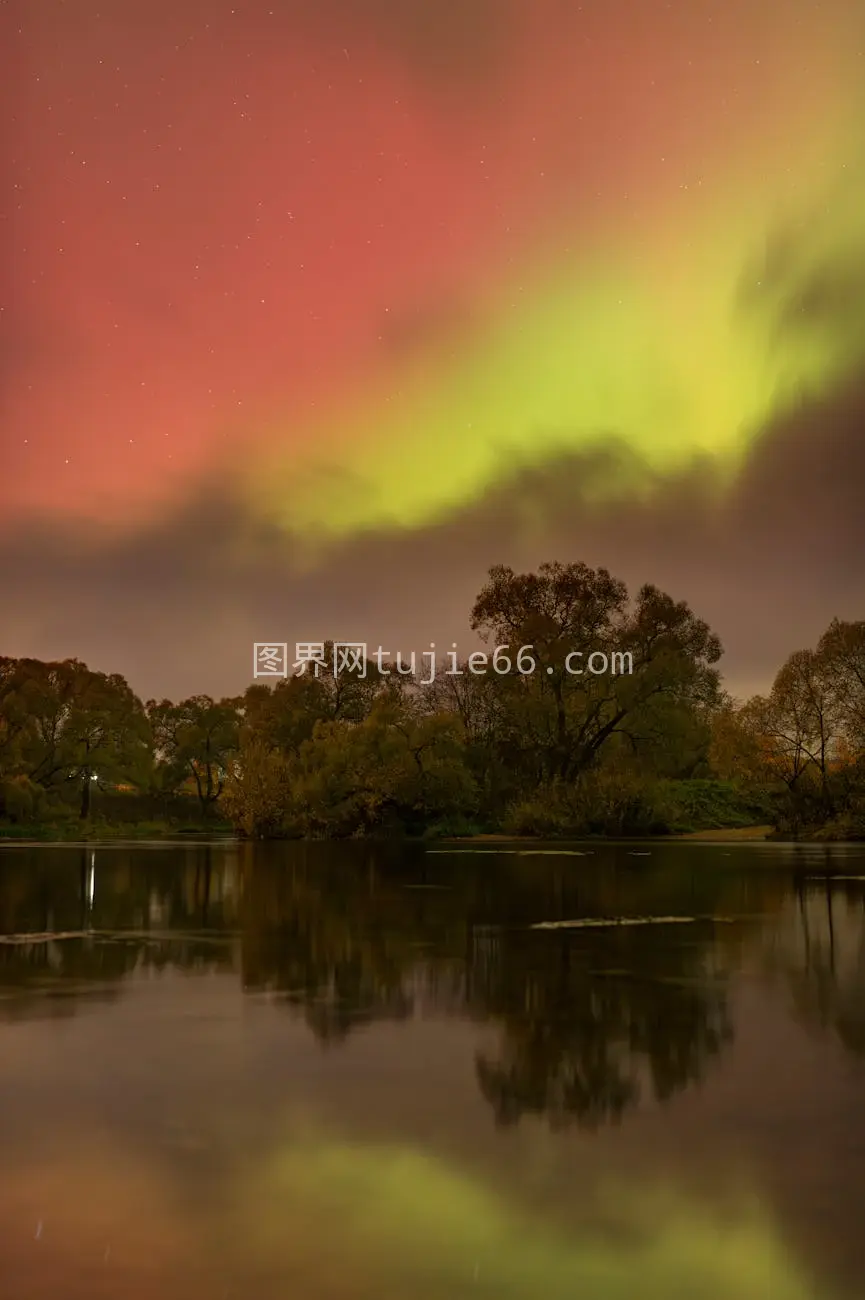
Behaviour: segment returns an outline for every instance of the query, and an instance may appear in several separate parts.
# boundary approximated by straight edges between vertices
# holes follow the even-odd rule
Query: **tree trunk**
[[[89,769],[84,773],[81,795],[80,812],[80,819],[84,820],[89,818],[91,805],[91,775]]]

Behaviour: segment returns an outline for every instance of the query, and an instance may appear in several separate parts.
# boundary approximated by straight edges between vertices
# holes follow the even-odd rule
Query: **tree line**
[[[378,661],[334,673],[334,643],[325,644],[325,668],[250,686],[241,697],[141,701],[122,676],[94,671],[82,662],[0,658],[0,821],[21,825],[49,824],[65,815],[84,822],[118,805],[118,790],[173,812],[194,798],[202,824],[226,823],[246,838],[349,837],[391,832],[422,835],[491,832],[537,835],[644,834],[709,825],[771,823],[782,833],[853,837],[865,834],[865,622],[833,622],[814,649],[794,652],[780,669],[768,695],[737,703],[724,689],[720,673],[721,642],[690,607],[649,584],[633,595],[607,569],[549,562],[533,574],[493,567],[471,610],[471,626],[486,644],[509,647],[496,672],[439,673],[431,685]],[[575,654],[632,655],[633,672],[575,675],[565,664]],[[516,651],[529,644],[538,670],[521,674]]]

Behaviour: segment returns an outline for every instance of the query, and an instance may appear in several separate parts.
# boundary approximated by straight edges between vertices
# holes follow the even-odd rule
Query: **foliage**
[[[815,649],[797,650],[781,667],[769,693],[739,704],[725,696],[719,677],[720,642],[687,605],[646,584],[631,599],[624,584],[603,569],[555,562],[523,575],[501,565],[493,568],[471,611],[471,623],[489,649],[441,672],[429,686],[391,663],[340,664],[332,641],[324,646],[323,665],[270,686],[255,682],[241,698],[216,700],[206,695],[142,704],[122,677],[96,672],[80,662],[0,658],[0,821],[8,827],[64,823],[229,826],[246,838],[503,833],[546,836],[643,835],[771,823],[783,834],[861,835],[865,802],[865,623],[832,622]],[[604,656],[602,671],[590,671],[592,654]]]
[[[726,767],[739,769],[757,788],[776,792],[774,821],[779,831],[793,836],[818,833],[828,837],[859,837],[862,800],[865,793],[865,622],[845,623],[834,620],[815,648],[793,652],[781,668],[767,697],[756,696],[730,712],[716,731],[717,753],[723,752]]]
[[[239,754],[230,767],[223,799],[224,811],[238,831],[247,838],[256,839],[270,838],[284,832],[287,812],[288,761],[279,750],[269,747],[263,739],[253,734],[244,734]]]
[[[81,819],[89,816],[93,783],[145,780],[150,764],[150,733],[143,707],[122,676],[95,672],[75,659],[50,664],[28,659],[16,660],[0,660],[0,776],[3,780],[4,811],[13,818],[23,782],[38,788],[50,798],[71,785],[77,792]],[[10,777],[17,785],[9,804]]]
[[[176,705],[167,700],[158,703],[152,700],[146,706],[152,732],[154,751],[154,778],[157,786],[168,791],[175,791],[184,783],[192,780],[203,816],[207,817],[222,793],[231,759],[238,749],[240,721],[238,701],[228,699],[217,702],[206,695],[189,698]]]

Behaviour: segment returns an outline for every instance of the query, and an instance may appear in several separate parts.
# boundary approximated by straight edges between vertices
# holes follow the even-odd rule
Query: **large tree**
[[[630,602],[626,586],[603,569],[592,569],[582,563],[541,565],[538,573],[518,574],[504,565],[493,568],[472,609],[472,626],[488,642],[508,649],[499,652],[499,664],[510,662],[511,670],[498,678],[507,701],[508,717],[497,738],[538,780],[571,782],[591,766],[613,736],[621,734],[635,751],[656,745],[665,728],[698,710],[709,710],[720,702],[719,676],[715,666],[722,653],[719,640],[684,602],[677,602],[654,586],[644,585]],[[588,670],[606,662],[607,670],[596,674]],[[533,660],[535,665],[527,673],[519,670]],[[520,661],[519,647],[531,646]]]
[[[338,719],[317,724],[311,740],[305,741],[289,768],[290,796],[286,815],[304,833],[340,836],[368,833],[393,823],[415,831],[454,814],[466,814],[474,809],[473,779],[467,769],[459,721],[453,714],[430,712],[395,688],[382,694],[368,716],[357,724]]]
[[[188,698],[177,705],[168,700],[147,702],[147,711],[153,731],[157,762],[157,772],[165,789],[176,789],[191,777],[194,784],[203,817],[207,817],[221,796],[231,760],[239,747],[240,703],[233,699],[213,700],[210,696],[201,695]]]
[[[82,819],[90,814],[92,782],[144,781],[150,761],[150,734],[143,706],[122,676],[94,671],[78,660],[52,662],[24,659],[2,661],[0,672],[0,755],[6,774],[51,792],[69,781],[79,786],[79,808]]]
[[[865,757],[865,621],[845,622],[835,619],[821,638],[816,652],[821,662],[827,683],[834,702],[839,731],[852,757]]]

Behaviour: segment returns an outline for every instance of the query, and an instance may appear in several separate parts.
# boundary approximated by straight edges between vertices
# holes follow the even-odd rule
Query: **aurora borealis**
[[[467,602],[489,562],[502,559],[583,558],[673,586],[713,619],[745,681],[765,670],[737,637],[767,605],[784,650],[862,596],[855,489],[861,470],[865,313],[865,16],[858,0],[714,3],[709,0],[434,4],[427,0],[95,2],[12,1],[0,15],[15,71],[4,92],[12,125],[4,204],[0,510],[3,616],[13,653],[91,655],[133,675],[154,673],[143,616],[177,626],[219,635],[212,689],[232,689],[253,638],[326,636],[339,618],[376,640],[397,636],[405,647],[462,632]],[[394,609],[422,569],[432,626]],[[791,564],[828,605],[784,596]],[[750,595],[737,590],[744,569],[754,577]],[[365,600],[345,601],[365,581]]]

